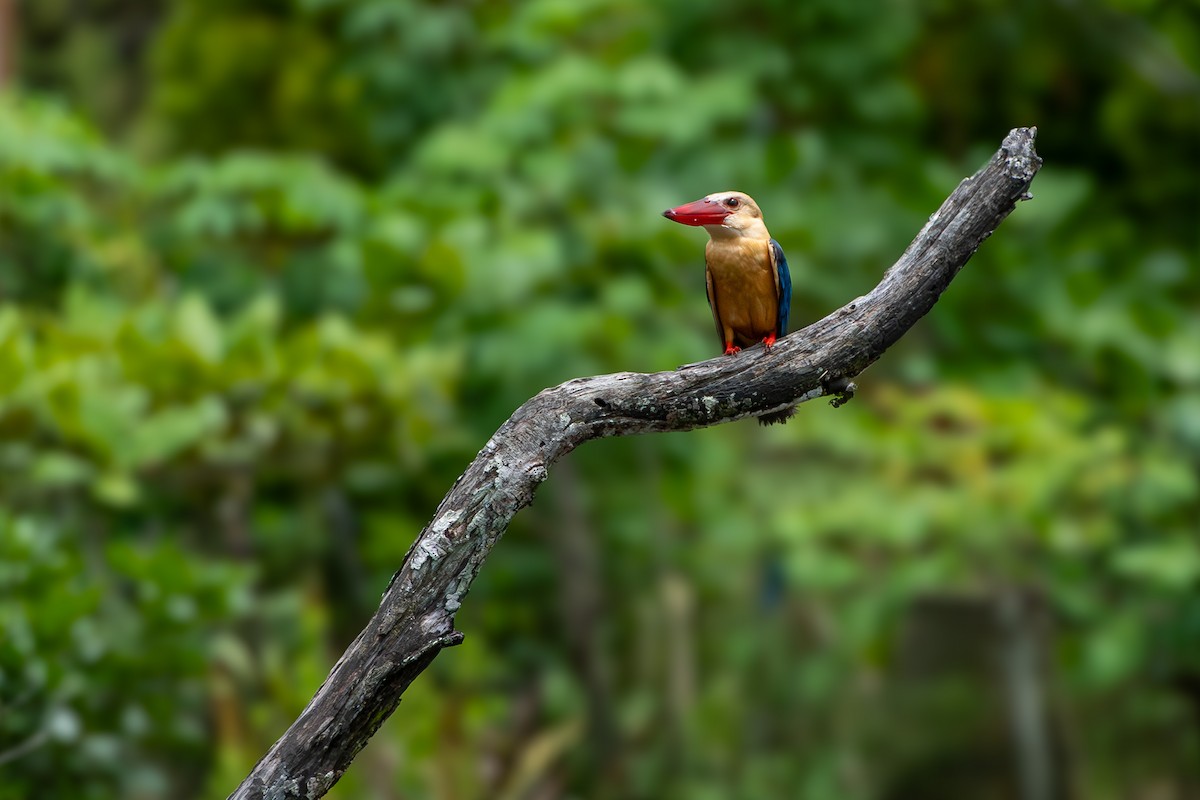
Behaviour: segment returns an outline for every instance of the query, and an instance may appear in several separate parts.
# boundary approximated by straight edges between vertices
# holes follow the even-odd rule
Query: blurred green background
[[[739,188],[756,197],[793,265],[796,328],[868,290],[954,186],[988,159],[1010,127],[1037,124],[1044,167],[1025,202],[984,246],[928,318],[861,379],[859,397],[840,411],[813,402],[783,429],[741,423],[692,433],[590,443],[561,463],[491,556],[456,621],[467,642],[441,655],[329,796],[337,798],[679,798],[1181,800],[1200,797],[1200,11],[1193,0],[784,1],[646,0],[0,0],[0,572],[0,798],[224,798],[296,715],[376,606],[390,575],[452,481],[512,409],[545,386],[600,371],[659,370],[717,355],[703,289],[702,233],[666,223],[660,210],[716,190]]]

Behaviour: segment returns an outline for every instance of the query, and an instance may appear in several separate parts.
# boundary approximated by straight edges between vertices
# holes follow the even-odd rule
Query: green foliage
[[[1070,740],[1079,795],[1104,799],[1197,782],[1200,742],[1185,687],[1200,686],[1200,348],[1195,140],[1200,136],[1200,21],[1185,3],[766,3],[746,11],[715,2],[588,0],[435,3],[412,0],[105,0],[77,24],[69,3],[24,4],[19,89],[0,96],[0,598],[0,797],[224,797],[301,708],[364,619],[443,493],[501,420],[541,387],[604,370],[661,370],[715,354],[699,268],[702,237],[661,221],[661,208],[722,188],[753,193],[793,264],[797,326],[866,291],[960,178],[977,167],[1011,126],[1037,123],[1046,166],[1022,204],[922,324],[867,375],[847,408],[805,407],[784,430],[746,426],[587,446],[561,465],[488,562],[457,622],[468,643],[439,658],[331,797],[886,797],[923,752],[947,753],[1002,700],[994,686],[916,685],[901,670],[913,608],[928,596],[987,598],[1016,587],[1041,599],[1054,619],[1049,690]]]
[[[3,738],[19,754],[18,769],[9,768],[0,795],[9,798],[40,796],[106,797],[114,789],[125,795],[170,795],[180,792],[197,769],[187,761],[212,748],[206,724],[212,653],[248,609],[249,572],[246,568],[194,556],[170,540],[131,542],[93,530],[76,506],[74,531],[37,516],[0,517],[0,552],[5,566],[0,574],[0,618],[6,635],[0,646],[0,696],[4,701]]]

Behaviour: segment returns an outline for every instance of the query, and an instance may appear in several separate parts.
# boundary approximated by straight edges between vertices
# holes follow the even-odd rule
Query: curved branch
[[[855,388],[849,380],[876,360],[928,311],[978,247],[1023,198],[1042,161],[1034,150],[1035,127],[1013,129],[991,161],[973,176],[962,181],[873,290],[821,320],[780,340],[769,353],[758,347],[735,358],[720,357],[657,374],[621,373],[577,379],[545,390],[526,402],[499,428],[447,494],[388,586],[377,612],[345,652],[303,712],[251,772],[230,798],[316,798],[324,795],[399,702],[402,693],[444,647],[460,643],[463,635],[453,629],[453,617],[488,554],[518,510],[529,504],[552,464],[583,442],[600,437],[687,430],[783,410],[820,396],[835,395],[844,402]]]

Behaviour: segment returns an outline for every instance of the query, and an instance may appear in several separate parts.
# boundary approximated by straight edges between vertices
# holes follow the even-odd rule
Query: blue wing
[[[777,241],[771,238],[770,243],[771,253],[777,272],[778,299],[779,303],[778,312],[778,322],[776,335],[781,338],[787,333],[790,308],[792,284],[787,260],[781,247]]]

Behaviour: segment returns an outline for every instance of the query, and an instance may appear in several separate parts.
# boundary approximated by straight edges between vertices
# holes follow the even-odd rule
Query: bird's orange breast
[[[733,343],[739,346],[749,346],[776,332],[778,320],[778,302],[775,272],[769,253],[769,242],[753,239],[738,238],[726,240],[711,240],[706,247],[706,260],[712,283],[712,301],[719,329],[724,327],[727,337],[731,332]]]

